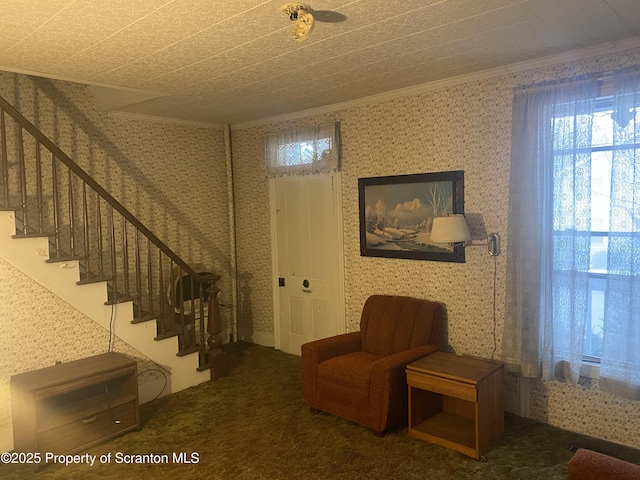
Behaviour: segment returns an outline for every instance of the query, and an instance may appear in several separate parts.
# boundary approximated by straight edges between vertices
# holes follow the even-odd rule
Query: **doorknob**
[[[310,284],[309,281],[310,280],[305,279],[302,283],[303,287],[308,288]]]

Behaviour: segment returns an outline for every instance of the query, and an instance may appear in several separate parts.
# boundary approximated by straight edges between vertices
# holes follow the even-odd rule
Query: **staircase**
[[[169,375],[166,393],[178,391],[209,379],[213,358],[219,357],[222,331],[216,284],[220,276],[188,264],[152,233],[132,214],[5,100],[0,98],[0,257],[72,305],[94,321],[168,371]]]

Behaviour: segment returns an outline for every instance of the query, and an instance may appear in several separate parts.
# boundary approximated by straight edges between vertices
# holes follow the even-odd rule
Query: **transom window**
[[[280,144],[277,149],[277,164],[282,167],[311,164],[324,156],[326,152],[330,152],[333,147],[332,138],[326,137],[312,140],[301,140],[294,142]]]
[[[303,175],[336,172],[340,170],[340,144],[339,123],[324,125],[270,134],[265,136],[265,170],[268,177],[274,177],[284,175]]]

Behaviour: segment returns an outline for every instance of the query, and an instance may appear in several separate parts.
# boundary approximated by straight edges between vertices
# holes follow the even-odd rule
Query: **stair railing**
[[[106,281],[108,285],[108,300],[104,303],[111,305],[131,300],[134,305],[134,323],[155,319],[158,324],[158,339],[179,335],[179,355],[199,352],[199,370],[210,368],[209,356],[219,353],[222,327],[217,295],[219,291],[215,284],[222,277],[211,272],[198,271],[183,260],[26,118],[0,96],[0,168],[2,183],[0,194],[0,210],[15,210],[18,220],[16,237],[46,236],[51,238],[49,262],[81,261],[81,274],[79,284]],[[182,281],[165,283],[166,274],[177,275]],[[44,149],[50,156],[49,163],[42,154]],[[16,158],[10,163],[11,151]],[[14,122],[7,122],[7,114]]]

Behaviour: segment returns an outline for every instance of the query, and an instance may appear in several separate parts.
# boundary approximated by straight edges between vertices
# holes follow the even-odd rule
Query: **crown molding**
[[[537,59],[520,62],[482,71],[439,80],[347,101],[324,106],[277,115],[229,125],[231,130],[239,130],[344,110],[392,100],[398,98],[417,95],[434,90],[520,72],[537,68],[545,67],[605,54],[637,48],[640,48],[640,36],[628,39],[583,49],[570,51]],[[0,70],[15,73],[58,80],[118,91],[123,95],[116,102],[136,103],[136,93],[143,100],[155,97],[165,97],[167,93],[117,86],[26,70],[0,66]],[[226,127],[223,124],[133,113],[114,110],[107,110],[115,116],[126,119],[222,130]],[[115,107],[127,105],[118,105],[114,102]]]
[[[599,55],[632,49],[640,47],[640,37],[633,38],[583,49],[570,51],[537,59],[520,62],[504,66],[426,83],[418,85],[325,106],[293,112],[235,124],[231,124],[230,129],[239,130],[312,116],[383,102],[402,97],[418,95],[426,92],[457,85],[524,71],[583,59]]]

